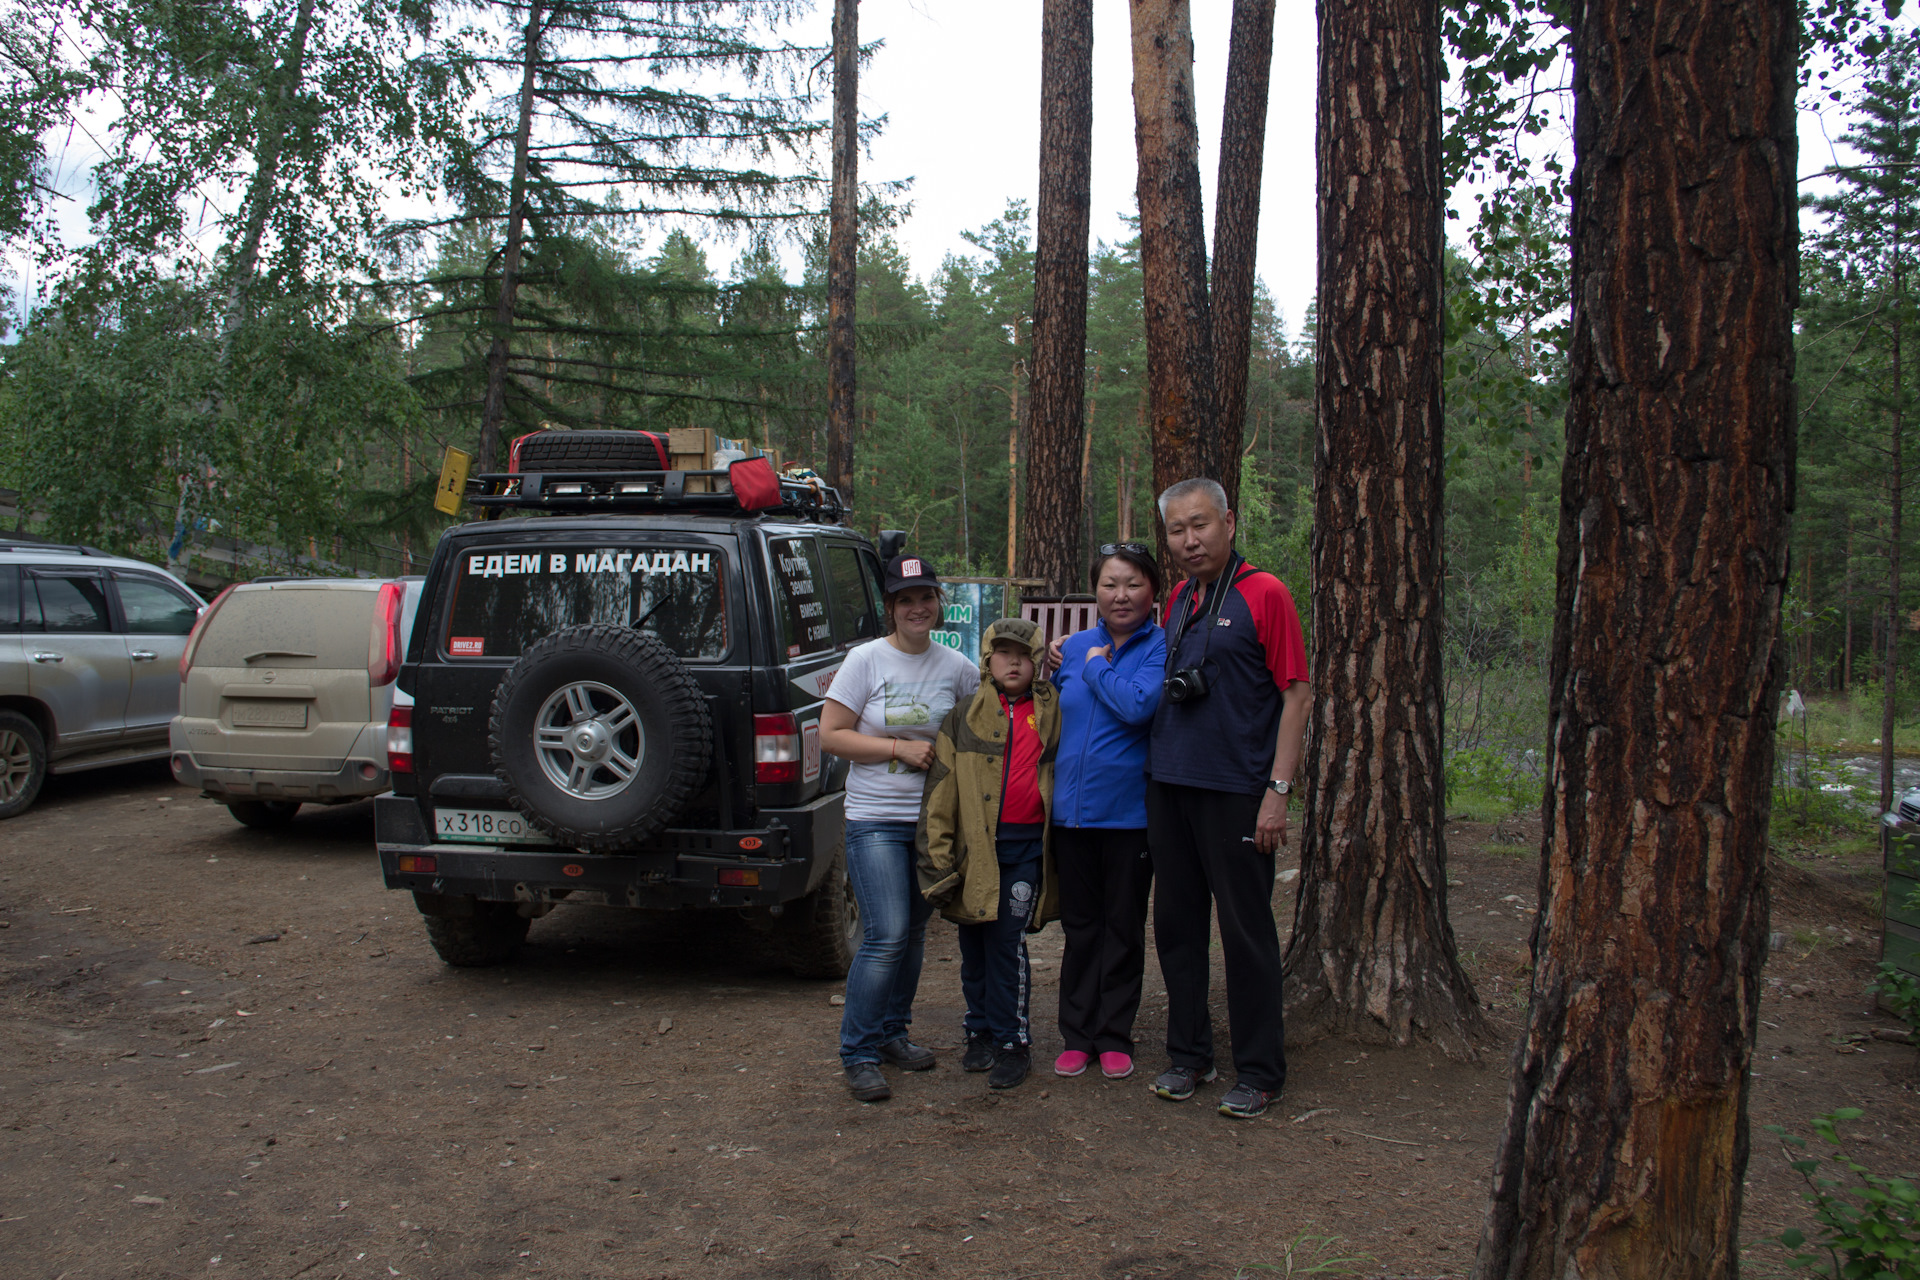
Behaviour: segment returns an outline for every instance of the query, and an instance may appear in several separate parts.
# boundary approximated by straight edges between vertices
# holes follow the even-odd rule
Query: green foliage
[[[1448,751],[1444,765],[1447,814],[1475,821],[1496,821],[1512,814],[1537,809],[1541,800],[1541,778],[1537,770],[1528,768],[1524,756],[1520,761],[1490,746]]]
[[[1842,754],[1828,745],[1799,746],[1794,720],[1783,718],[1776,739],[1777,773],[1772,802],[1772,820],[1776,834],[1801,836],[1863,830],[1875,820],[1877,793],[1860,782],[1857,774],[1845,765]]]
[[[1339,1237],[1313,1234],[1310,1230],[1302,1230],[1283,1243],[1281,1260],[1277,1263],[1248,1263],[1236,1268],[1235,1280],[1254,1280],[1256,1273],[1270,1273],[1285,1279],[1296,1276],[1361,1274],[1359,1268],[1372,1265],[1375,1260],[1368,1254],[1343,1254],[1339,1252],[1346,1242]]]
[[[1866,994],[1874,996],[1898,1017],[1905,1021],[1916,1036],[1920,1038],[1920,981],[1891,962],[1884,961],[1879,964],[1877,981],[1866,988]],[[1920,891],[1916,891],[1911,897],[1920,897]]]
[[[1802,1196],[1812,1208],[1819,1225],[1810,1244],[1821,1252],[1801,1251],[1810,1239],[1801,1229],[1789,1229],[1774,1239],[1794,1253],[1791,1265],[1840,1280],[1920,1280],[1920,1191],[1905,1177],[1877,1175],[1846,1153],[1837,1126],[1862,1118],[1862,1110],[1843,1107],[1815,1118],[1811,1124],[1821,1140],[1835,1149],[1826,1160],[1845,1175],[1837,1178],[1819,1176],[1823,1162],[1812,1158],[1790,1159],[1791,1166],[1807,1184]],[[1807,1141],[1772,1125],[1766,1127],[1788,1147],[1806,1151]]]

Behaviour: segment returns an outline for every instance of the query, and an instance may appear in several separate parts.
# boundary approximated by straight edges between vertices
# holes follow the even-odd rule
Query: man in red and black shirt
[[[1150,737],[1147,814],[1156,885],[1154,917],[1157,950],[1169,999],[1167,1045],[1171,1066],[1153,1083],[1156,1094],[1179,1102],[1217,1075],[1208,1005],[1210,920],[1216,903],[1225,964],[1232,1053],[1238,1080],[1218,1106],[1223,1115],[1257,1117],[1282,1090],[1285,1078],[1281,956],[1271,902],[1277,848],[1286,843],[1288,793],[1301,751],[1310,695],[1303,633],[1291,595],[1278,579],[1245,563],[1233,550],[1235,520],[1220,484],[1199,478],[1172,485],[1159,499],[1172,560],[1188,575],[1166,606],[1168,675]]]

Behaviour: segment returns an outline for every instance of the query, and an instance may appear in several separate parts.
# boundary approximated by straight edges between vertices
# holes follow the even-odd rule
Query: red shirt
[[[1000,822],[1012,824],[1041,824],[1047,821],[1045,805],[1038,786],[1038,770],[1043,748],[1037,728],[1037,714],[1033,698],[1028,694],[1011,703],[1000,694],[1002,710],[1009,720],[1009,745],[1005,761]]]

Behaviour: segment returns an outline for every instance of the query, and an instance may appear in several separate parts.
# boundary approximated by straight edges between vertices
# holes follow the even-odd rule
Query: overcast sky
[[[920,276],[931,276],[946,253],[967,250],[959,235],[999,216],[1009,198],[1037,200],[1041,4],[1034,0],[868,0],[859,7],[862,42],[885,41],[860,79],[861,113],[888,116],[888,125],[861,166],[863,180],[912,177],[913,216],[895,235]],[[1313,134],[1315,38],[1313,5],[1281,4],[1278,9],[1263,186],[1257,272],[1274,294],[1292,334],[1297,334],[1314,282]],[[1135,176],[1130,38],[1126,3],[1095,4],[1092,236],[1113,243],[1129,235],[1119,217],[1133,212]],[[1229,0],[1201,0],[1193,5],[1196,92],[1200,115],[1201,165],[1209,237],[1228,46]],[[832,0],[820,0],[817,38],[825,42]]]

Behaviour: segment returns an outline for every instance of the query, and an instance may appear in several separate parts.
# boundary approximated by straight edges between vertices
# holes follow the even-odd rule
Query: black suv
[[[740,908],[782,962],[804,976],[843,977],[861,934],[844,858],[844,764],[819,751],[821,700],[850,647],[881,634],[880,562],[872,543],[836,522],[841,510],[833,491],[782,481],[778,506],[749,514],[721,484],[722,471],[566,470],[568,445],[591,467],[594,431],[545,443],[543,470],[477,477],[472,500],[497,517],[451,529],[436,548],[399,685],[414,705],[396,706],[388,737],[395,792],[375,801],[378,851],[387,887],[412,891],[436,951],[451,965],[486,965],[509,959],[533,920],[563,901],[641,908]]]

